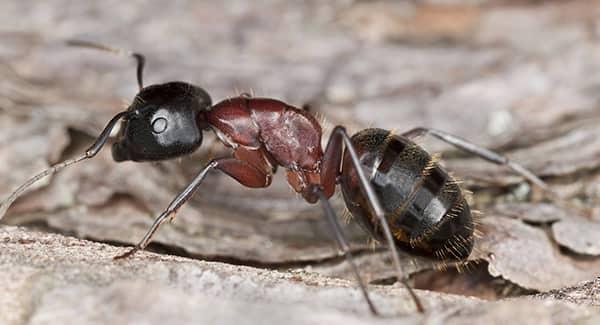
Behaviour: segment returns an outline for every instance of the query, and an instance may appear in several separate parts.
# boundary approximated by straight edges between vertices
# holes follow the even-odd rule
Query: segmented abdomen
[[[473,223],[469,207],[465,200],[460,188],[452,177],[446,173],[426,151],[412,141],[382,129],[366,129],[354,135],[352,140],[371,183],[379,197],[385,211],[387,219],[397,244],[416,252],[442,259],[449,258],[464,259],[470,254],[473,244]],[[341,182],[342,191],[348,208],[357,221],[376,238],[382,238],[379,221],[371,211],[365,197],[360,189],[357,176],[347,153],[344,158]]]

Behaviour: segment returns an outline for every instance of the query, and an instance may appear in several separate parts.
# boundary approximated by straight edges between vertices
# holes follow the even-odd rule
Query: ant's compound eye
[[[152,123],[152,129],[154,133],[159,134],[163,132],[167,129],[167,119],[163,117],[157,117]]]

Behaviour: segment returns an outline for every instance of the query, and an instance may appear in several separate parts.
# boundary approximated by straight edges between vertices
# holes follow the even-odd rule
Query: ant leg
[[[372,314],[379,315],[379,314],[370,298],[365,284],[362,279],[355,263],[349,246],[346,240],[341,227],[333,209],[325,193],[319,188],[315,187],[314,192],[318,197],[325,213],[325,216],[334,234],[339,247],[343,252],[347,262],[349,263],[356,279],[359,285],[363,296],[367,303]]]
[[[211,161],[197,174],[189,185],[179,194],[173,199],[169,205],[154,221],[150,228],[139,243],[126,253],[114,257],[114,259],[121,259],[126,258],[134,254],[139,250],[143,250],[149,243],[152,237],[158,229],[168,218],[168,217],[184,204],[193,194],[207,175],[210,170],[214,169],[218,165],[217,161]]]
[[[518,174],[544,190],[555,195],[546,183],[536,176],[535,174],[519,164],[509,160],[508,158],[490,150],[472,143],[464,139],[439,130],[420,127],[411,130],[402,134],[402,136],[412,139],[427,134],[431,135],[442,141],[450,144],[462,150],[475,155],[483,159],[499,165],[506,165]]]
[[[213,160],[206,165],[194,178],[188,186],[172,200],[168,207],[155,220],[140,242],[127,252],[121,255],[114,257],[114,259],[121,259],[126,258],[145,248],[150,243],[151,239],[161,225],[186,202],[187,202],[198,188],[210,170],[215,169],[219,169],[235,179],[243,185],[255,188],[268,186],[270,182],[270,176],[248,163],[234,158],[225,158],[223,159]]]
[[[408,284],[403,274],[397,249],[384,211],[374,190],[366,176],[359,158],[353,144],[344,127],[340,126],[336,126],[333,131],[326,150],[325,157],[335,156],[333,151],[337,151],[341,158],[342,152],[335,147],[341,147],[342,140],[351,158],[352,163],[356,169],[360,185],[365,194],[372,209],[381,224],[382,230],[391,253],[392,257],[397,273],[398,280],[406,287],[413,300],[418,311],[423,313],[424,309],[416,294]],[[339,162],[336,166],[339,174]],[[331,167],[324,166],[324,169],[330,169]],[[329,182],[325,178],[323,182]]]
[[[43,178],[52,175],[69,166],[94,157],[107,142],[112,130],[121,118],[129,114],[128,112],[121,112],[117,114],[109,121],[104,129],[92,145],[86,150],[84,154],[78,157],[64,161],[54,165],[29,179],[15,190],[13,193],[0,204],[0,219],[1,219],[13,202],[25,192],[32,185]]]
[[[575,210],[589,217],[593,214],[591,209],[579,207],[561,197],[555,192],[542,180],[532,172],[520,164],[510,160],[505,156],[475,144],[457,136],[439,130],[419,127],[402,134],[402,136],[412,139],[427,134],[431,135],[440,140],[490,162],[500,165],[507,166],[515,172],[544,191],[552,199],[560,202],[567,207]]]
[[[131,56],[136,60],[137,64],[136,73],[139,90],[143,90],[143,71],[145,64],[145,56],[139,53],[117,48],[110,47],[102,44],[89,41],[81,40],[67,40],[66,43],[70,46],[87,48],[96,49],[108,52],[119,55]]]

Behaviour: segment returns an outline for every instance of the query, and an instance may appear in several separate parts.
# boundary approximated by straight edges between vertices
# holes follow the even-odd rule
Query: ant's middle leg
[[[353,144],[344,127],[340,126],[336,126],[333,130],[324,154],[323,165],[321,173],[322,186],[323,186],[325,195],[332,195],[337,179],[341,172],[340,170],[342,158],[344,154],[343,150],[344,146],[349,154],[352,163],[357,173],[360,186],[365,195],[370,206],[379,221],[385,239],[389,247],[397,274],[398,279],[407,289],[413,300],[418,311],[423,312],[424,308],[413,290],[408,284],[403,274],[399,256],[389,224],[385,216],[385,212],[369,180],[366,176],[359,158]]]
[[[350,265],[361,290],[362,295],[367,303],[372,314],[379,315],[379,314],[369,296],[366,286],[361,277],[357,267],[354,261],[353,255],[345,237],[341,226],[330,203],[328,198],[322,190],[316,187],[314,189],[314,194],[318,197],[324,211],[324,215],[334,234],[339,247],[345,255],[346,260]]]
[[[235,179],[243,185],[248,187],[255,188],[266,187],[270,184],[271,176],[255,167],[247,162],[233,158],[225,158],[223,159],[213,160],[206,165],[194,178],[190,184],[179,194],[173,199],[169,205],[154,221],[152,225],[140,242],[127,252],[121,255],[115,257],[115,259],[120,259],[128,257],[145,248],[150,243],[151,239],[161,225],[172,215],[186,202],[187,202],[198,188],[208,173],[213,169],[219,169]]]

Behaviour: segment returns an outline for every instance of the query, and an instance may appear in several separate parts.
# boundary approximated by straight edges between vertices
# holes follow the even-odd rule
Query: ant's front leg
[[[197,174],[189,185],[179,194],[172,201],[167,208],[155,220],[141,241],[129,251],[121,255],[116,256],[114,259],[121,259],[126,258],[145,248],[150,242],[152,237],[161,225],[186,202],[187,202],[198,188],[210,170],[215,169],[220,170],[235,179],[244,186],[254,188],[266,187],[270,184],[271,176],[266,172],[260,170],[254,166],[247,162],[233,158],[224,158],[211,161]]]

